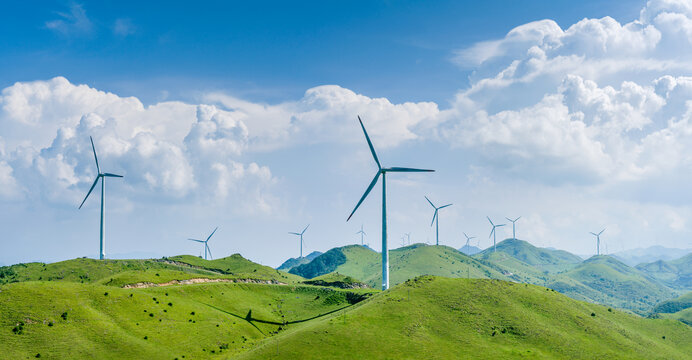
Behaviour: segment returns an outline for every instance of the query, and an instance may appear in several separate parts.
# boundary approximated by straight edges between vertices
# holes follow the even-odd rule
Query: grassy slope
[[[141,289],[123,289],[94,284],[63,282],[21,282],[0,286],[0,357],[11,359],[28,358],[40,353],[42,358],[56,359],[75,358],[119,359],[130,358],[164,359],[183,358],[209,358],[213,349],[217,356],[222,346],[224,353],[236,353],[248,349],[252,344],[276,331],[285,319],[289,322],[312,318],[349,305],[344,291],[308,286],[294,286],[223,283],[175,286]],[[11,331],[20,322],[25,322],[21,334],[16,334]],[[303,326],[304,322],[286,325],[287,329]],[[247,321],[246,317],[250,309],[252,321]],[[274,324],[261,322],[256,319],[274,322]],[[66,321],[60,317],[67,311]]]
[[[304,327],[287,332],[239,356],[240,359],[339,359],[343,357],[377,359],[486,359],[491,358],[596,359],[688,359],[692,349],[692,329],[681,323],[668,320],[645,319],[617,311],[608,311],[606,307],[577,301],[541,287],[493,280],[436,278],[424,277],[396,287],[350,309],[316,321]]]
[[[676,319],[692,326],[692,292],[689,292],[679,297],[659,304],[652,310],[652,317]]]
[[[692,290],[692,253],[691,253],[678,259],[669,261],[662,261],[660,260],[655,262],[637,265],[636,268],[641,271],[646,273],[666,285],[675,289]]]
[[[187,255],[176,256],[168,258],[170,260],[191,265],[192,266],[242,278],[243,277],[266,280],[275,280],[286,283],[295,283],[304,280],[298,276],[274,269],[268,266],[258,264],[244,258],[239,254],[234,254],[228,257],[212,260],[205,260],[198,257]]]
[[[656,304],[662,301],[673,297],[674,293],[670,290],[645,274],[627,265],[612,257],[601,255],[586,260],[579,266],[556,276],[555,281],[548,286],[576,299],[606,304],[617,307],[629,309],[644,315]]]
[[[522,240],[506,239],[497,244],[497,252],[502,252],[524,263],[532,266],[536,268],[541,272],[547,271],[553,273],[570,269],[579,264],[584,260],[579,257],[563,250],[555,250],[536,247],[527,242]],[[494,252],[494,249],[491,247],[474,256],[480,258]]]
[[[390,250],[390,284],[395,285],[420,275],[435,275],[449,277],[493,278],[508,279],[496,269],[489,267],[474,259],[463,254],[457,250],[446,246],[428,246],[424,244],[415,244],[406,247]],[[381,254],[358,245],[352,245],[344,247],[332,249],[314,260],[309,264],[292,269],[291,272],[306,276],[322,275],[331,272],[337,272],[360,280],[377,289],[381,286]],[[300,272],[307,269],[307,273]],[[323,259],[332,259],[328,262]],[[340,261],[333,263],[334,259]]]

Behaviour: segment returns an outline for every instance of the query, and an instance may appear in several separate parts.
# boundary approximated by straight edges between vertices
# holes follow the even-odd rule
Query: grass
[[[32,357],[39,352],[43,358],[90,358],[109,359],[140,358],[157,359],[206,358],[220,354],[234,354],[245,351],[259,341],[276,333],[302,326],[310,320],[348,306],[368,292],[360,290],[356,293],[312,286],[298,286],[218,283],[139,289],[124,289],[101,285],[69,282],[36,282],[30,281],[0,286],[0,350],[3,358],[18,359]],[[21,324],[21,334],[12,331]]]
[[[489,266],[450,247],[444,246],[430,246],[423,244],[416,244],[389,251],[390,261],[390,284],[395,285],[423,274],[450,277],[491,278],[510,279],[498,270]],[[293,268],[290,272],[309,278],[315,277],[334,272],[359,279],[375,289],[381,287],[381,254],[359,245],[351,245],[333,249],[314,259],[311,263]]]
[[[662,283],[672,288],[682,290],[692,290],[692,253],[691,253],[678,259],[667,261],[660,260],[655,262],[637,265],[636,268],[656,279]]]
[[[692,326],[692,292],[688,292],[680,297],[660,303],[652,311],[651,317],[660,318],[666,318],[678,320],[688,325]]]
[[[676,321],[657,319],[646,319],[598,305],[577,301],[543,287],[495,280],[473,279],[452,279],[426,276],[409,281],[345,311],[312,322],[304,327],[294,329],[262,342],[250,351],[238,355],[238,359],[338,359],[346,357],[376,359],[486,359],[490,358],[587,359],[688,359],[692,349],[692,328]]]

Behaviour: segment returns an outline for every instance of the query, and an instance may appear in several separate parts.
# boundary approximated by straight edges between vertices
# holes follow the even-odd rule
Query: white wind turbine
[[[467,239],[465,247],[467,255],[470,253],[470,249],[469,244],[470,240],[475,238],[477,237],[471,236],[472,237],[468,236],[465,232],[463,234],[466,238]]]
[[[105,259],[105,233],[104,235],[105,227],[104,217],[105,213],[105,177],[112,177],[121,178],[124,176],[110,173],[102,173],[100,170],[99,164],[93,140],[94,139],[90,136],[91,143],[97,169],[97,175],[95,180],[93,184],[82,202],[79,207],[80,210],[81,208],[97,184],[100,179],[101,181],[101,200],[100,223],[100,248],[99,257],[101,260]]]
[[[309,223],[300,233],[294,232],[289,232],[289,234],[291,234],[296,235],[300,237],[300,258],[304,257],[303,256],[302,253],[304,241],[303,240],[303,235],[310,225]]]
[[[490,233],[489,237],[492,236],[493,238],[494,253],[495,251],[496,253],[496,228],[499,227],[505,226],[505,224],[495,225],[488,216],[487,218],[488,220],[492,226],[492,229]]]
[[[386,291],[389,287],[389,263],[387,243],[386,214],[386,173],[391,172],[432,172],[433,170],[406,168],[397,167],[385,168],[382,167],[360,117],[358,119],[373,157],[378,167],[378,171],[363,195],[347,219],[347,222],[352,216],[376,184],[380,176],[382,176],[382,289]]]
[[[188,240],[197,242],[205,244],[204,245],[204,259],[207,260],[207,252],[209,255],[209,257],[213,257],[212,256],[210,249],[208,245],[208,242],[217,230],[218,228],[217,226],[210,235],[204,240],[193,239],[189,238]]]

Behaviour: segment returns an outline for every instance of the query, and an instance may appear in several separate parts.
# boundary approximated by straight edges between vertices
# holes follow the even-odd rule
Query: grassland
[[[450,247],[444,246],[430,246],[423,244],[415,244],[390,251],[390,284],[394,285],[423,274],[449,277],[492,278],[508,280],[508,276],[502,274],[500,270],[489,266]],[[379,288],[381,284],[381,255],[368,248],[357,245],[352,245],[333,249],[321,255],[308,264],[303,265],[293,268],[290,272],[307,278],[311,278],[334,272],[349,276],[362,281],[374,288]]]
[[[678,259],[667,261],[660,260],[655,262],[637,265],[636,268],[656,279],[667,286],[675,289],[692,291],[692,253],[691,253]]]
[[[549,289],[532,285],[493,280],[422,277],[405,283],[380,294],[351,308],[328,317],[317,319],[304,327],[293,329],[260,343],[248,352],[239,354],[238,359],[336,359],[345,358],[392,359],[504,359],[523,358],[558,359],[688,359],[692,351],[692,328],[679,322],[662,319],[647,319],[598,305],[577,301]]]
[[[363,298],[364,290],[351,292],[312,286],[300,286],[216,283],[131,289],[118,288],[96,284],[65,282],[29,281],[0,286],[0,357],[10,359],[32,358],[38,354],[43,358],[56,359],[84,358],[103,359],[175,359],[212,358],[221,354],[234,354],[247,350],[260,340],[279,332],[301,326],[308,321],[345,307]]]

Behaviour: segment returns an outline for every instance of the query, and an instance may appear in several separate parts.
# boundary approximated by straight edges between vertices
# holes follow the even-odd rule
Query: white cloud
[[[477,64],[470,87],[458,93],[452,108],[442,112],[441,138],[453,145],[468,148],[478,165],[516,176],[545,182],[606,183],[645,181],[666,175],[691,181],[690,171],[680,171],[692,164],[687,154],[692,153],[692,129],[689,121],[692,96],[689,77],[692,29],[692,6],[690,1],[650,1],[641,13],[640,19],[622,25],[610,17],[582,20],[564,30],[551,20],[538,21],[514,28],[503,39],[484,42],[458,51],[456,60],[462,65]]]
[[[59,12],[60,19],[50,20],[45,23],[46,28],[58,32],[63,35],[67,36],[78,35],[84,35],[89,34],[92,30],[93,24],[87,16],[83,6],[79,4],[73,3],[70,7],[69,13]]]
[[[130,18],[120,18],[116,19],[113,25],[113,33],[118,36],[125,37],[134,34],[136,31],[136,29]]]

